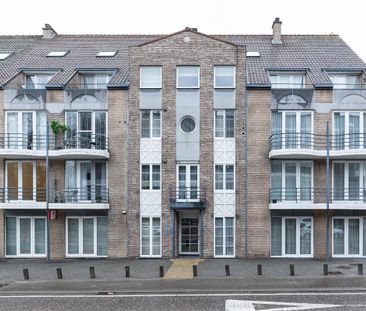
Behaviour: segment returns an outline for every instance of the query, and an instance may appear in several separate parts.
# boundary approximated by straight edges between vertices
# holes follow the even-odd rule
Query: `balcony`
[[[180,187],[176,188],[170,188],[170,207],[173,209],[202,209],[206,208],[206,192],[205,188],[193,187],[189,188],[189,187]]]
[[[322,188],[271,188],[269,194],[269,208],[274,210],[293,209],[305,209],[309,210],[314,209],[326,209],[326,189]],[[355,189],[353,188],[332,188],[329,193],[329,209],[355,210],[366,210],[366,188]]]
[[[106,105],[108,97],[108,92],[106,88],[90,88],[86,89],[83,85],[69,85],[70,88],[65,89],[64,95],[65,105],[66,109],[70,109],[72,105],[75,110],[75,105],[81,105],[81,110],[83,105],[84,107],[86,103],[89,105],[94,105],[93,109],[106,109]]]
[[[107,136],[88,133],[80,133],[70,136],[72,137],[55,137],[54,135],[50,135],[49,140],[49,157],[52,159],[109,159],[109,140]],[[13,134],[0,134],[0,157],[10,157],[13,159],[32,159],[43,158],[46,156],[47,136],[43,135],[21,134],[15,133]]]
[[[18,87],[20,88],[8,88],[4,89],[4,98],[5,100],[4,105],[4,109],[10,109],[8,108],[25,110],[28,109],[32,110],[35,109],[45,109],[46,97],[46,89],[42,88],[36,89],[29,89]]]
[[[56,190],[50,190],[49,197],[49,209],[109,209],[109,192],[108,188],[101,186],[90,186],[83,188],[74,188],[60,191]],[[42,188],[14,188],[9,187],[5,188],[0,188],[0,209],[46,209],[46,189]]]
[[[333,89],[333,103],[350,104],[365,104],[366,102],[366,90],[365,86],[361,85],[341,85],[342,88],[337,88]]]
[[[269,139],[269,158],[274,159],[320,159],[326,157],[326,135],[320,135],[308,133],[276,133],[271,135]],[[366,133],[351,133],[353,134],[329,135],[329,154],[332,159],[366,159]]]

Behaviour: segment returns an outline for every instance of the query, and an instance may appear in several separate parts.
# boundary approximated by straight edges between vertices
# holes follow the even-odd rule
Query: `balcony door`
[[[199,220],[198,215],[184,215],[184,213],[180,219],[180,234],[179,238],[180,242],[179,253],[181,255],[199,255]]]
[[[199,199],[199,165],[185,164],[183,165],[178,165],[177,170],[177,183],[178,185],[177,200],[187,201],[195,201]]]

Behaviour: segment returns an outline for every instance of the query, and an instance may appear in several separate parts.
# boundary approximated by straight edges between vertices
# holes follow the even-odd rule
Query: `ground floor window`
[[[234,245],[235,243],[234,217],[215,217],[215,256],[219,257],[220,256],[235,256],[235,249]]]
[[[313,253],[313,221],[312,217],[272,217],[271,236],[271,256],[298,257],[311,257]]]
[[[159,217],[142,217],[141,220],[141,244],[140,242],[141,248],[141,256],[148,257],[161,257],[161,226]]]
[[[5,240],[6,256],[33,257],[44,257],[46,254],[46,217],[10,217],[10,216],[6,218],[6,236]]]
[[[107,256],[107,241],[108,221],[107,217],[66,217],[66,256],[71,257],[84,257]]]
[[[333,228],[332,232],[333,240],[333,257],[341,257],[348,256],[352,257],[361,256],[366,256],[366,218],[356,217],[333,217]]]

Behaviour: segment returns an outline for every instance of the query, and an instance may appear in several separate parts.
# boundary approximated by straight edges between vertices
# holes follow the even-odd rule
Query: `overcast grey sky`
[[[271,34],[271,26],[275,17],[280,17],[283,22],[282,27],[284,34],[339,34],[358,54],[366,62],[366,43],[365,26],[366,0],[236,0],[124,0],[16,0],[11,1],[1,0],[0,34],[41,34],[41,28],[46,23],[50,23],[59,34],[80,34],[93,33],[116,34],[139,34],[146,33],[165,34],[178,31],[187,26],[196,27],[202,32],[210,34]]]

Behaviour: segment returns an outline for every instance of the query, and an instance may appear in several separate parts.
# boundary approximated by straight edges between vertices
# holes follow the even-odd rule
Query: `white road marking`
[[[252,303],[244,300],[226,300],[225,303],[225,311],[255,311],[255,309]]]
[[[265,309],[265,311],[290,311],[309,310],[315,309],[332,308],[339,307],[342,305],[324,304],[317,304],[299,303],[295,303],[268,301],[261,301],[243,300],[242,302],[248,303],[252,305],[255,304],[265,305],[278,306],[285,306],[287,307],[279,308]],[[252,309],[242,309],[243,311],[250,310]],[[237,300],[235,301],[239,301],[241,300]]]

